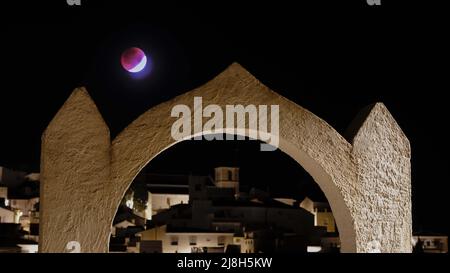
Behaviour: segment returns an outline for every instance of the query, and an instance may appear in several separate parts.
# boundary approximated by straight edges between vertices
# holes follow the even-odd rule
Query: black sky
[[[236,60],[261,81],[272,89],[316,114],[342,133],[361,108],[377,101],[384,102],[411,141],[412,153],[414,228],[444,232],[448,231],[448,224],[442,219],[441,209],[446,207],[449,154],[447,133],[448,51],[446,19],[440,9],[409,1],[384,1],[382,7],[369,7],[364,0],[350,1],[292,1],[269,3],[259,1],[242,3],[230,1],[215,3],[178,4],[170,1],[163,3],[148,1],[82,1],[82,7],[68,7],[64,2],[37,1],[2,4],[1,13],[2,84],[0,90],[0,165],[33,171],[39,170],[40,136],[48,123],[75,87],[86,86],[111,129],[113,137],[148,108],[205,83]],[[129,46],[139,46],[147,52],[154,63],[154,70],[150,76],[139,81],[131,79],[122,69],[119,62],[121,52]]]

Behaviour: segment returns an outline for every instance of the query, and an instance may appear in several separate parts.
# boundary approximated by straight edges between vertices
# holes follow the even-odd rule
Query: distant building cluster
[[[142,174],[136,178],[135,183],[146,186],[140,188],[140,193],[133,191],[128,192],[119,208],[113,224],[113,230],[110,242],[110,252],[147,253],[260,253],[276,252],[340,252],[339,234],[330,206],[327,202],[319,202],[307,197],[301,200],[280,196],[272,197],[269,193],[253,188],[248,191],[241,191],[239,180],[239,168],[227,167],[217,167],[213,178],[209,176]],[[413,244],[415,252],[448,253],[448,236],[433,234],[416,234]]]
[[[339,236],[333,214],[328,203],[316,201],[308,197],[301,200],[280,196],[273,197],[267,192],[254,188],[247,191],[242,190],[239,180],[239,168],[229,167],[217,167],[213,177],[207,176],[181,175],[142,174],[135,179],[136,187],[131,187],[122,201],[113,223],[110,244],[110,252],[142,253],[242,253],[303,252],[340,252]],[[39,229],[39,193],[40,175],[36,173],[27,173],[0,167],[0,253],[38,253]],[[448,253],[448,236],[420,232],[413,237],[414,252],[435,253]]]
[[[0,253],[7,252],[37,253],[38,249],[39,211],[39,174],[34,173],[30,174],[18,171],[14,171],[0,166]]]
[[[179,253],[219,252],[238,253],[299,252],[320,252],[339,251],[340,246],[338,234],[332,213],[327,203],[315,202],[308,198],[300,201],[289,198],[272,198],[268,193],[254,188],[247,192],[240,191],[239,176],[239,168],[220,167],[215,169],[215,179],[208,176],[181,176],[145,175],[138,177],[136,182],[146,184],[147,200],[145,209],[141,207],[141,211],[134,209],[133,193],[127,195],[115,218],[110,247],[110,252]]]
[[[416,233],[413,237],[413,253],[448,253],[448,236],[442,234],[422,233]]]

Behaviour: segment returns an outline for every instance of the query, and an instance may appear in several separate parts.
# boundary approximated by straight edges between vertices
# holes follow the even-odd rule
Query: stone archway
[[[150,109],[133,122],[111,142],[108,128],[86,90],[76,89],[49,125],[42,138],[41,183],[41,209],[40,252],[64,252],[66,245],[70,240],[80,242],[82,252],[107,252],[112,221],[119,203],[125,192],[139,172],[157,155],[175,143],[170,134],[174,119],[170,115],[172,107],[179,104],[191,105],[194,97],[201,96],[205,104],[214,104],[224,107],[229,104],[280,105],[280,149],[299,163],[317,182],[329,201],[340,233],[342,252],[411,252],[411,214],[410,147],[408,140],[383,104],[379,103],[372,105],[355,123],[351,144],[321,118],[267,88],[238,64],[233,64],[212,80],[200,87]],[[234,128],[223,128],[224,132],[235,133]],[[199,131],[194,134],[207,133]]]

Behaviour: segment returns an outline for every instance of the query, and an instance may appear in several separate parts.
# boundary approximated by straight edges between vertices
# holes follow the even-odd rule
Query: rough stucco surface
[[[105,201],[109,200],[104,199],[110,179],[110,140],[109,131],[94,103],[84,89],[76,89],[49,125],[44,134],[42,140],[41,173],[41,213],[39,246],[41,252],[66,252],[65,248],[69,241],[79,241],[82,252],[106,252],[109,248],[103,239],[109,235],[111,225],[108,212],[102,209]]]
[[[280,150],[288,154],[309,172],[327,196],[337,223],[344,252],[411,252],[410,157],[409,142],[383,104],[376,104],[354,138],[352,145],[328,124],[310,112],[267,88],[238,64],[233,64],[214,79],[198,88],[152,108],[133,122],[110,144],[108,130],[95,106],[83,89],[75,91],[52,122],[43,137],[42,156],[42,180],[43,214],[41,218],[42,236],[40,242],[40,252],[57,252],[63,250],[67,242],[78,239],[81,243],[82,251],[107,252],[111,225],[119,203],[125,192],[141,169],[160,153],[176,143],[170,135],[172,123],[176,120],[170,116],[173,105],[183,104],[193,107],[194,96],[202,96],[204,106],[214,104],[221,106],[224,111],[227,104],[280,105]],[[224,132],[231,133],[234,128],[222,128]],[[199,130],[195,135],[204,133]]]
[[[364,244],[358,245],[357,252],[411,252],[412,221],[411,208],[411,180],[410,161],[411,155],[409,141],[383,104],[375,104],[353,140],[353,155],[356,160],[358,179],[356,186],[358,194],[351,197],[353,206],[350,206],[356,225],[356,234]]]

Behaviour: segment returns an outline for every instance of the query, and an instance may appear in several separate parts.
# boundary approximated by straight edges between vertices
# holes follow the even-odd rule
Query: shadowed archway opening
[[[299,163],[281,150],[270,152],[260,152],[261,141],[246,139],[244,140],[220,141],[194,140],[190,139],[178,143],[165,150],[149,162],[140,172],[124,195],[114,219],[109,248],[109,252],[144,252],[148,253],[161,252],[165,253],[184,252],[230,252],[234,253],[283,252],[337,252],[340,247],[339,233],[327,198],[318,185]]]

